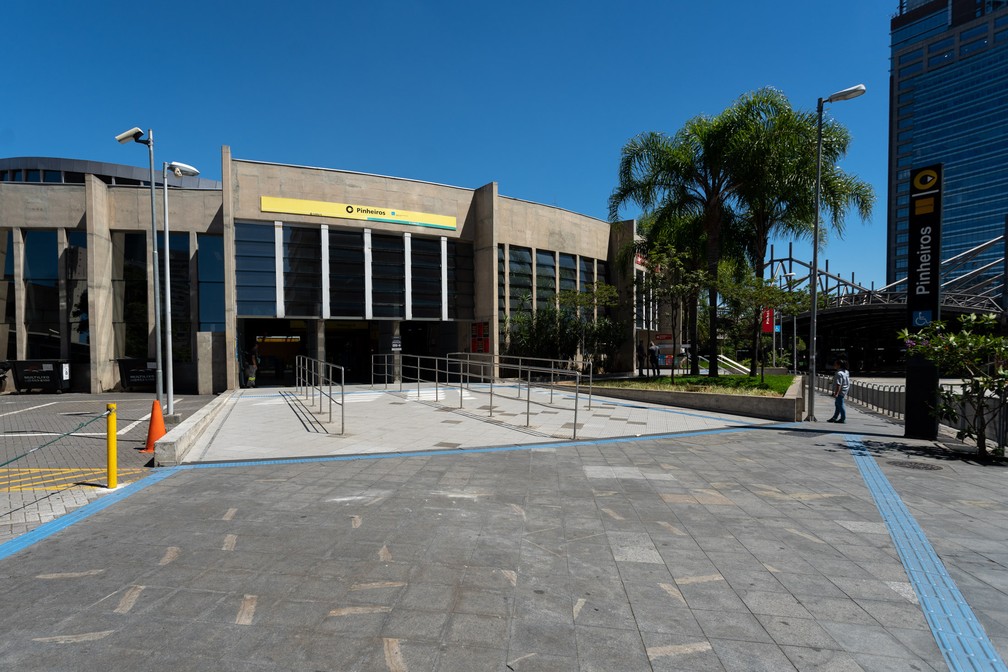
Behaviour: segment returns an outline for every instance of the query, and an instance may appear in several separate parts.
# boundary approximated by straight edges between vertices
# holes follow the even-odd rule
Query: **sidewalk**
[[[347,409],[347,436],[326,434],[280,390],[239,394],[198,456],[203,462],[161,471],[112,496],[53,534],[0,559],[0,668],[25,670],[69,670],[96,665],[115,670],[814,670],[948,670],[927,618],[962,609],[920,592],[920,568],[906,562],[904,530],[916,520],[1002,658],[1008,653],[1008,507],[1003,470],[951,458],[928,443],[903,440],[901,426],[851,407],[846,425],[796,423],[784,426],[698,412],[592,402],[576,441],[567,438],[568,410],[542,409],[526,429],[518,400],[507,401],[510,427],[483,418],[482,399],[458,412],[434,409],[427,401],[361,391]],[[833,400],[820,398],[816,415],[829,418]],[[995,658],[975,669],[1004,669]]]

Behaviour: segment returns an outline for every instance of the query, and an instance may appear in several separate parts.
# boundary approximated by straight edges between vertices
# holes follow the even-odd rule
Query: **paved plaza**
[[[780,423],[603,399],[581,400],[576,423],[570,402],[502,396],[491,404],[486,393],[474,390],[459,410],[432,390],[389,392],[359,388],[347,397],[344,428],[290,390],[245,390],[226,400],[218,421],[180,467],[164,468],[0,546],[0,670],[229,670],[934,670],[1003,668],[1008,649],[1008,507],[1004,467],[978,465],[933,442],[904,441],[899,423],[850,408],[847,424]],[[819,417],[828,418],[832,400],[820,397]]]

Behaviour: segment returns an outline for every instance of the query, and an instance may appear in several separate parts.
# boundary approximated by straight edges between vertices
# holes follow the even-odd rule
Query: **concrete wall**
[[[610,223],[558,208],[505,197],[499,197],[495,223],[498,234],[498,243],[548,250],[605,260],[609,249]]]

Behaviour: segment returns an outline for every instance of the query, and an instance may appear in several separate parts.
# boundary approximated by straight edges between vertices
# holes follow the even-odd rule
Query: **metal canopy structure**
[[[902,344],[897,337],[898,331],[906,326],[906,278],[881,288],[859,284],[852,274],[848,279],[830,271],[828,260],[825,267],[818,270],[817,292],[819,296],[817,352],[817,367],[829,366],[835,356],[842,353],[848,356],[855,371],[896,371],[902,368]],[[1005,258],[990,261],[988,250],[1004,242],[1004,237],[1000,236],[941,263],[942,290],[940,318],[953,323],[958,315],[970,313],[1004,313],[1005,275]],[[767,264],[769,277],[782,288],[808,292],[812,266],[809,262],[793,257],[790,244],[787,257],[775,257],[773,247]],[[803,342],[808,333],[810,310],[794,316],[784,316],[782,324],[782,343],[796,338]],[[806,369],[807,359],[799,364],[799,369]]]

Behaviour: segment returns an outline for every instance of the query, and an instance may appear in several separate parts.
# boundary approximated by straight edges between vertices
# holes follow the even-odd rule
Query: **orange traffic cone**
[[[150,423],[145,448],[139,451],[143,453],[154,453],[154,443],[166,434],[166,431],[161,407],[159,401],[154,400],[152,407]]]

